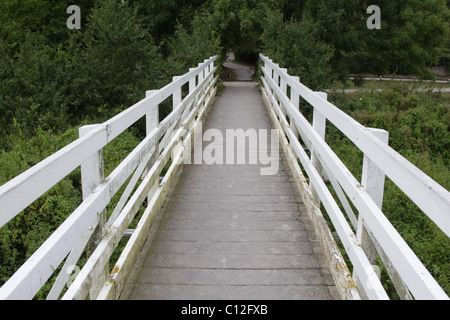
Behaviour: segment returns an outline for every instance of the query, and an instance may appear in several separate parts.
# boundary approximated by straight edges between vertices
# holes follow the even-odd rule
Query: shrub
[[[263,53],[283,67],[288,68],[289,74],[300,76],[302,83],[314,90],[318,90],[326,88],[333,80],[332,70],[329,63],[334,53],[332,47],[319,39],[319,25],[315,22],[305,13],[300,22],[294,20],[283,22],[283,15],[279,12],[267,12],[264,28],[261,38],[263,49]]]

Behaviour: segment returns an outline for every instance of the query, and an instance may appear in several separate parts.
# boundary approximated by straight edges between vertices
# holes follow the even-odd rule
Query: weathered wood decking
[[[280,166],[277,175],[265,176],[260,175],[260,165],[205,165],[185,165],[175,186],[166,201],[123,293],[121,299],[328,299],[337,298],[332,277],[326,267],[322,251],[295,187],[288,166],[284,164],[282,149],[280,148]],[[272,129],[269,116],[254,82],[229,82],[214,103],[203,129]]]

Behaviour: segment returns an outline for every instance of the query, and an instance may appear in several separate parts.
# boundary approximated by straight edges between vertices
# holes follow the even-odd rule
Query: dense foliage
[[[370,3],[381,6],[382,20],[381,30],[370,30],[366,27],[367,3],[361,0],[169,0],[164,1],[154,0],[77,0],[75,4],[81,8],[81,30],[68,30],[66,8],[74,3],[70,0],[0,0],[0,186],[77,138],[79,125],[102,122],[143,98],[146,90],[160,88],[210,56],[218,54],[221,62],[227,51],[233,50],[238,60],[255,64],[261,51],[315,90],[324,89],[336,79],[346,79],[350,73],[372,73],[376,74],[401,73],[432,77],[428,67],[440,64],[449,66],[450,56],[449,10],[445,0],[375,0]],[[441,95],[418,95],[398,90],[379,95],[375,93],[350,97],[336,94],[332,99],[338,106],[365,125],[384,128],[391,133],[390,144],[445,187],[449,189],[449,101]],[[81,198],[79,169],[68,176],[0,230],[0,286],[60,224],[79,205]],[[385,205],[391,220],[448,292],[449,262],[448,239],[436,230],[405,197],[388,182]],[[117,148],[107,147],[104,151],[106,171],[115,166],[138,141],[143,132],[143,126],[138,126],[118,137],[114,142]],[[356,172],[359,164],[354,150],[331,129],[329,136],[340,147],[336,150]],[[162,103],[160,114],[164,117],[169,111],[169,107]]]
[[[308,83],[316,89],[323,89],[331,83],[333,78],[346,79],[350,73],[373,73],[378,75],[393,74],[414,74],[422,77],[433,78],[433,74],[426,68],[439,63],[448,64],[448,45],[450,37],[448,21],[450,11],[445,0],[405,1],[396,1],[380,0],[370,2],[371,5],[378,5],[381,10],[381,29],[368,29],[365,21],[371,16],[367,12],[368,2],[359,0],[284,0],[280,1],[230,0],[215,0],[206,6],[212,13],[225,48],[233,48],[238,59],[254,62],[259,52],[278,56],[274,60],[284,62],[283,66],[291,70],[303,79],[309,80],[312,74],[318,73],[324,75]]]

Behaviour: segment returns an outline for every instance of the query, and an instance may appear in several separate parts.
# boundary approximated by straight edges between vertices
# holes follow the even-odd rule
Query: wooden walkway
[[[296,188],[292,184],[293,179],[286,164],[280,147],[280,166],[277,175],[265,176],[260,175],[260,165],[185,165],[174,188],[166,200],[147,242],[122,294],[121,299],[168,299],[172,300],[197,299],[231,300],[236,299],[329,299],[338,298],[331,275],[327,269],[323,254]],[[273,128],[255,82],[228,82],[213,104],[204,129],[213,128],[221,130],[242,128],[267,129]]]

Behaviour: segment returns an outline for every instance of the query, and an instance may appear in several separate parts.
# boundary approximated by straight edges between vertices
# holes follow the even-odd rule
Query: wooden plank
[[[294,196],[287,196],[281,195],[277,196],[259,195],[227,195],[221,194],[192,195],[178,194],[177,197],[172,198],[172,201],[177,201],[185,203],[189,202],[198,203],[196,202],[207,203],[267,203],[276,203],[280,202],[287,203],[299,203],[298,199]]]
[[[166,241],[191,241],[195,242],[200,241],[220,241],[243,242],[259,242],[263,241],[284,242],[303,242],[308,240],[306,232],[300,231],[273,231],[269,232],[265,231],[237,231],[215,230],[196,230],[194,233],[189,230],[159,230],[156,239]]]
[[[302,223],[298,221],[264,221],[256,220],[234,221],[229,221],[225,220],[219,224],[217,220],[208,220],[204,221],[200,220],[196,220],[176,219],[175,221],[171,220],[163,220],[160,226],[160,230],[218,230],[241,231],[285,231],[304,230]]]
[[[224,221],[222,220],[231,221],[235,220],[238,221],[244,221],[248,220],[253,221],[257,220],[260,221],[265,220],[288,221],[297,219],[299,216],[295,208],[291,208],[291,211],[260,211],[255,211],[235,210],[237,209],[229,210],[212,210],[197,208],[192,208],[184,210],[173,210],[173,208],[168,208],[166,211],[166,216],[172,220],[180,219],[197,220],[207,220]]]
[[[195,242],[195,243],[183,241],[159,241],[154,243],[151,253],[161,253],[184,254],[196,253],[213,254],[219,252],[224,254],[245,255],[253,254],[262,255],[291,255],[295,254],[300,255],[308,255],[313,254],[312,248],[310,242],[274,242],[270,241],[252,242],[233,242],[215,241]]]
[[[261,300],[325,300],[329,299],[329,293],[327,288],[323,286],[282,285],[276,286],[227,286],[223,285],[219,286],[191,285],[192,286],[180,285],[152,284],[136,287],[136,291],[130,296],[130,299],[137,300],[252,300],[257,296]]]
[[[315,269],[319,269],[318,261],[315,255],[258,255],[254,254],[246,255],[241,255],[223,254],[219,252],[214,254],[195,253],[187,254],[178,254],[164,253],[150,254],[147,258],[146,268],[185,268],[218,269],[249,269],[253,270],[296,269]],[[313,282],[309,284],[317,284]]]
[[[246,202],[241,202],[237,203],[234,203],[232,210],[234,212],[246,211],[257,212],[262,212],[271,211],[275,212],[280,211],[298,210],[298,204],[293,202],[289,203],[268,203]],[[206,211],[223,211],[230,210],[230,207],[228,203],[222,202],[223,203],[199,202],[195,203],[171,202],[168,206],[169,209],[180,209]]]
[[[230,285],[245,286],[276,286],[305,285],[309,286],[314,285],[323,285],[323,280],[320,272],[317,268],[311,269],[307,268],[283,269],[248,269],[244,270],[230,269],[221,270],[216,268],[209,269],[187,268],[180,268],[174,271],[170,269],[162,267],[153,267],[148,269],[147,277],[143,281],[147,284],[160,284],[158,283],[185,285],[221,285],[226,282]]]

